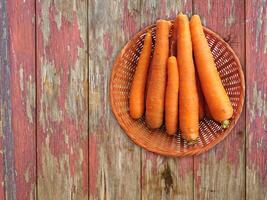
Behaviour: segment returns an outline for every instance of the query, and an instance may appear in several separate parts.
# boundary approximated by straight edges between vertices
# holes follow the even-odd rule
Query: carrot
[[[165,123],[167,131],[168,134],[173,135],[177,131],[178,127],[178,100],[179,80],[179,75],[178,70],[176,57],[172,56],[168,59],[167,79],[167,83],[165,99]]]
[[[151,76],[148,87],[146,102],[146,112],[145,116],[146,122],[151,129],[159,128],[162,125],[164,116],[164,100],[165,96],[166,78],[166,69],[169,51],[169,38],[170,22],[163,20],[158,20],[156,24],[156,37],[155,48],[152,60],[151,71]]]
[[[222,123],[223,127],[227,126],[229,124],[229,120],[233,114],[233,108],[231,104],[230,100],[223,86],[218,72],[210,49],[204,33],[200,18],[198,15],[194,15],[191,19],[190,24],[191,35],[196,65],[201,84],[202,89],[210,111],[213,118],[217,121]]]
[[[197,89],[196,82],[195,71],[192,52],[192,46],[189,25],[189,21],[187,15],[180,14],[176,17],[177,31],[177,52],[179,75],[179,120],[180,128],[182,133],[182,137],[189,142],[192,143],[198,138],[199,134],[199,110]]]
[[[204,100],[202,91],[199,80],[197,73],[196,74],[196,79],[197,87],[199,102],[199,120],[203,119],[204,115]]]
[[[151,70],[152,63],[151,61],[149,67],[148,72],[146,84],[146,88],[145,90],[146,92],[145,91],[146,95],[147,97],[148,86],[150,82],[151,78],[151,74],[152,68]],[[153,46],[151,51],[152,55],[151,57],[153,57],[154,51]],[[152,36],[152,46],[154,42],[155,44],[155,42],[154,40]],[[152,59],[151,59],[152,61],[154,60]]]
[[[144,114],[145,106],[145,90],[147,77],[147,73],[148,71],[151,52],[152,44],[152,38],[151,31],[148,31],[145,37],[144,42],[143,48],[139,59],[138,62],[130,92],[130,114],[132,118],[136,119],[140,118]]]

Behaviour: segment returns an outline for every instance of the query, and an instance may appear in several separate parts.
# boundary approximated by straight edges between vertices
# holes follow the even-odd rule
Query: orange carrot
[[[168,134],[173,135],[177,131],[178,127],[178,100],[179,80],[179,75],[178,70],[176,57],[172,56],[168,59],[167,79],[167,83],[165,99],[165,123],[167,131]]]
[[[233,108],[231,104],[230,100],[223,86],[218,72],[210,49],[204,33],[200,18],[198,15],[194,15],[191,19],[190,23],[190,27],[193,47],[196,64],[197,69],[201,84],[201,87],[206,100],[210,111],[213,118],[217,121],[222,123],[223,127],[225,127],[229,124],[229,120],[233,114]]]
[[[139,59],[138,62],[130,92],[130,114],[132,118],[136,119],[140,118],[144,114],[145,106],[145,91],[147,76],[147,74],[149,66],[150,57],[151,53],[152,41],[151,31],[148,31],[145,37],[143,48]]]
[[[192,52],[192,47],[188,16],[180,14],[176,17],[177,31],[177,52],[179,75],[179,121],[182,134],[182,137],[190,143],[196,141],[199,135],[199,110],[197,89],[196,82],[195,71]]]
[[[150,82],[151,78],[151,74],[152,68],[151,70],[152,66],[151,68],[152,64],[152,63],[151,61],[149,66],[147,78],[145,92],[145,100],[147,96],[148,86]],[[154,39],[153,41],[153,36],[152,39],[152,46],[154,42],[155,43]],[[154,53],[152,52],[154,52],[152,47],[152,51],[151,51],[153,55]],[[152,60],[153,62],[153,59]]]
[[[151,68],[151,76],[148,87],[146,102],[146,115],[145,113],[146,122],[150,128],[158,128],[162,125],[164,116],[164,100],[165,96],[166,78],[166,69],[169,51],[169,38],[170,22],[163,20],[158,20],[156,26],[156,39],[155,48],[152,61]]]
[[[196,74],[196,79],[197,87],[199,102],[199,120],[203,119],[204,115],[204,100],[202,91],[199,80],[197,73]]]

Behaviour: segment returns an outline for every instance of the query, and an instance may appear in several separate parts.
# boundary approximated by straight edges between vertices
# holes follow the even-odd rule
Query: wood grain
[[[7,15],[7,8],[6,1],[2,0],[0,2],[0,73],[0,83],[1,87],[0,92],[0,128],[0,145],[1,149],[0,160],[1,167],[0,174],[0,182],[1,180],[0,189],[0,198],[2,199],[6,198],[7,200],[16,199],[16,191],[14,157],[14,137],[12,127],[12,120],[11,90],[10,71],[9,44],[8,20]]]
[[[239,120],[235,127],[227,138],[210,151],[194,158],[194,182],[195,190],[194,195],[195,199],[214,199],[218,200],[231,199],[245,199],[245,108],[244,108]],[[245,14],[244,13],[245,3],[241,0],[236,1],[232,0],[223,1],[217,0],[208,0],[204,2],[200,0],[193,0],[194,14],[199,14],[201,17],[205,25],[210,28],[224,38],[234,50],[239,58],[244,71],[245,58],[244,55],[245,51],[244,18]]]
[[[90,98],[89,103],[89,163],[90,167],[89,172],[89,181],[90,199],[140,199],[141,195],[140,176],[141,167],[140,160],[140,148],[132,143],[131,141],[120,128],[111,111],[109,101],[109,82],[112,66],[115,58],[124,45],[140,28],[140,2],[127,0],[108,1],[90,0],[89,3],[89,94]]]
[[[156,155],[145,150],[142,150],[142,177],[141,181],[142,185],[142,199],[146,200],[167,199],[181,199],[185,200],[193,199],[193,161],[192,157],[190,158],[177,159],[175,158],[168,158]],[[141,0],[141,23],[142,27],[155,23],[157,19],[161,18],[174,19],[177,13],[181,11],[190,15],[192,6],[190,1],[165,1]]]
[[[1,1],[0,5],[1,14],[0,18],[1,26],[1,45],[0,49],[1,65],[1,90],[0,94],[1,98],[1,145],[1,152],[0,161],[3,171],[0,172],[1,187],[0,188],[0,195],[1,199],[10,199],[35,199],[36,174],[35,173],[36,169],[35,134],[35,38],[34,1],[30,1],[23,3],[19,1]],[[25,23],[19,23],[21,19]]]
[[[10,77],[12,118],[13,145],[14,158],[15,176],[15,181],[16,187],[14,191],[17,199],[35,199],[36,179],[36,136],[35,121],[36,123],[35,112],[36,107],[35,100],[35,38],[35,1],[33,0],[25,1],[15,0],[13,1],[7,1],[7,8],[9,31],[9,48],[10,70]]]
[[[37,191],[38,199],[42,200],[65,199],[75,199],[79,200],[88,198],[88,104],[87,49],[87,3],[83,0],[72,0],[68,1],[58,0],[44,0],[42,1],[37,1],[36,10],[37,8],[37,115],[37,170],[38,176]]]
[[[267,0],[183,0],[179,1],[163,0],[140,0],[136,1],[124,0],[109,1],[93,0],[26,0],[0,1],[0,167],[0,199],[41,199],[131,199],[219,199],[246,199],[260,200],[267,199],[266,187],[267,183],[267,83],[265,79],[267,75]],[[237,54],[246,73],[246,105],[236,127],[224,141],[208,152],[199,156],[182,159],[162,157],[141,149],[130,140],[120,128],[111,111],[109,103],[109,81],[111,70],[115,57],[127,41],[142,28],[153,23],[160,18],[173,18],[180,11],[191,15],[192,9],[194,13],[199,14],[205,25],[221,35],[227,41]],[[89,45],[89,64],[87,53]],[[90,35],[87,42],[87,30]]]
[[[266,188],[267,182],[267,108],[267,84],[266,80],[267,74],[267,67],[266,69],[267,61],[267,4],[266,0],[258,0],[254,1],[246,1],[246,61],[247,67],[246,71],[247,77],[247,90],[246,88],[247,100],[246,125],[247,141],[246,146],[247,150],[246,163],[247,163],[246,170],[246,175],[247,179],[246,183],[246,195],[247,199],[251,199],[260,200],[267,199],[267,192]]]

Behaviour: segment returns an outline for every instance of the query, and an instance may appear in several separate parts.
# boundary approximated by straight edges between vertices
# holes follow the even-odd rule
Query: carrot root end
[[[223,129],[229,128],[228,127],[230,124],[230,120],[224,120],[221,125]]]

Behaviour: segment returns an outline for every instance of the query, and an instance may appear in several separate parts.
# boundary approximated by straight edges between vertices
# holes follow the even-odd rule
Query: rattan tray
[[[147,127],[143,118],[136,120],[132,119],[129,114],[129,93],[133,77],[142,46],[145,35],[148,29],[152,30],[153,39],[155,42],[155,31],[156,27],[155,24],[145,28],[135,35],[125,46],[118,55],[113,67],[110,82],[110,97],[112,110],[118,122],[127,135],[138,145],[152,152],[167,156],[174,156],[179,157],[195,155],[199,154],[208,150],[224,139],[231,131],[237,122],[242,110],[244,99],[244,95],[245,87],[243,71],[239,61],[236,55],[230,46],[218,35],[207,28],[204,29],[207,40],[214,56],[215,62],[224,86],[229,96],[234,109],[234,113],[230,125],[227,129],[222,129],[219,123],[209,119],[205,118],[200,122],[200,136],[196,145],[188,145],[186,141],[181,138],[180,131],[178,130],[176,136],[170,136],[166,133],[165,126],[157,130],[151,130]]]

